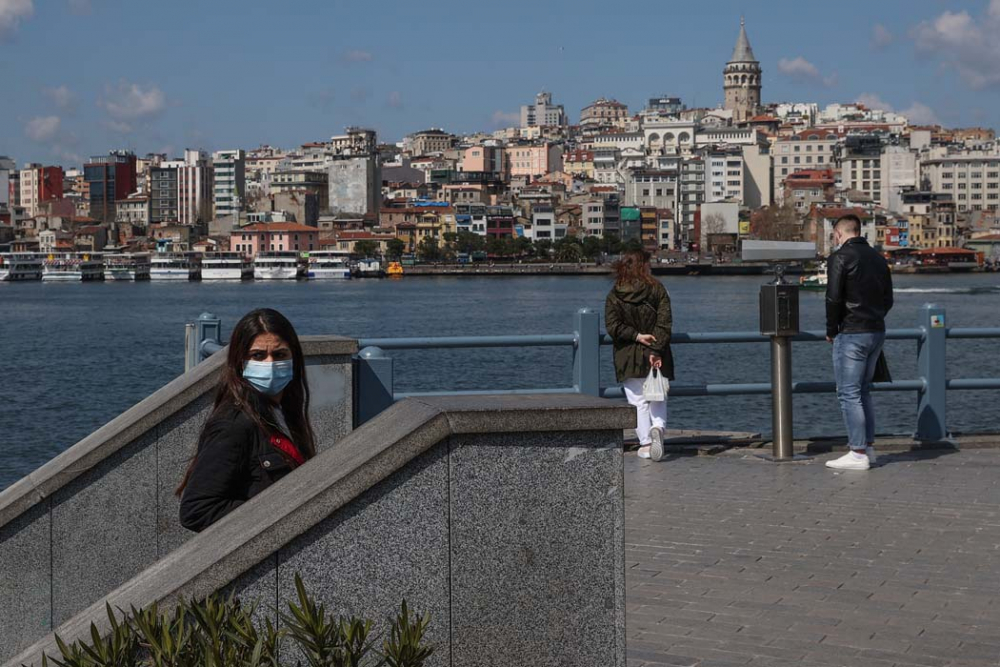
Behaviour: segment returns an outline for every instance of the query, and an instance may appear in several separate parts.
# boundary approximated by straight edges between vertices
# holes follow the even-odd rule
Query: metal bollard
[[[394,402],[393,358],[387,356],[382,348],[374,347],[367,347],[360,351],[354,361],[354,388],[353,427],[357,428],[391,406]]]
[[[600,317],[598,312],[585,308],[579,310],[574,314],[575,342],[573,358],[573,370],[574,388],[579,393],[600,397]]]
[[[205,312],[200,315],[196,322],[196,335],[198,354],[197,363],[203,361],[223,347],[222,339],[221,319],[210,313]]]
[[[919,327],[923,330],[924,336],[918,343],[918,371],[925,386],[918,394],[917,431],[914,435],[915,439],[925,441],[940,441],[948,436],[946,425],[946,386],[947,381],[946,362],[946,348],[947,334],[945,309],[934,304],[925,304],[921,310]]]
[[[185,348],[184,371],[185,373],[191,370],[198,362],[197,355],[197,341],[194,323],[185,323]]]
[[[785,336],[772,336],[770,341],[772,398],[772,429],[773,433],[772,452],[773,459],[777,461],[790,460],[794,457],[792,378],[791,338]]]

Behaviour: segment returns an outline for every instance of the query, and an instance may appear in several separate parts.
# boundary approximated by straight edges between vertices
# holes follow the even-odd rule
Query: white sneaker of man
[[[826,462],[825,466],[832,469],[845,470],[868,470],[870,467],[869,457],[863,452],[856,452],[852,450],[842,457],[832,460]]]

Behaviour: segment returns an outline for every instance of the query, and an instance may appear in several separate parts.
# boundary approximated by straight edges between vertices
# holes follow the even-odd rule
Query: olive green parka
[[[661,371],[664,377],[674,380],[674,365],[670,344],[672,321],[670,298],[665,288],[658,281],[654,284],[642,283],[615,286],[607,296],[605,311],[606,330],[613,340],[614,360],[617,380],[621,382],[630,378],[646,378],[651,368],[649,357],[651,353],[661,355],[663,364]],[[638,334],[653,334],[657,342],[647,348],[635,341]]]

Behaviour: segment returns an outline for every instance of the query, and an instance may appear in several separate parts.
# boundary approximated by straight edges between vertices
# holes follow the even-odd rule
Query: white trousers
[[[657,402],[647,402],[643,396],[643,388],[644,378],[630,378],[623,382],[624,393],[629,404],[635,406],[637,411],[637,421],[636,434],[642,447],[651,444],[650,430],[655,427],[665,429],[667,417],[667,401]]]

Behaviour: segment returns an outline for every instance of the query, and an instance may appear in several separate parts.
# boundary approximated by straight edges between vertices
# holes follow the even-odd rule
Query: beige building
[[[276,194],[296,192],[302,192],[315,195],[317,199],[319,210],[326,211],[329,207],[329,174],[325,171],[316,171],[295,170],[274,172],[271,178],[271,193]]]
[[[782,203],[784,195],[784,182],[787,177],[797,171],[833,168],[835,161],[835,149],[841,137],[835,130],[808,129],[776,141],[772,147],[773,161],[773,190],[776,203]]]
[[[628,118],[628,109],[626,105],[613,99],[600,98],[581,110],[580,125],[585,127],[596,126],[612,127],[618,125]]]
[[[419,156],[445,152],[453,147],[456,142],[456,138],[452,135],[440,129],[430,129],[412,134],[408,137],[409,151],[411,155]]]
[[[935,156],[921,161],[921,176],[928,181],[933,192],[951,195],[959,212],[984,210],[995,211],[1000,203],[1000,154],[989,154],[981,152],[970,151],[957,154]]]
[[[511,178],[524,177],[533,179],[540,178],[551,172],[562,171],[562,147],[554,144],[544,143],[535,145],[516,145],[508,147],[509,174]]]

